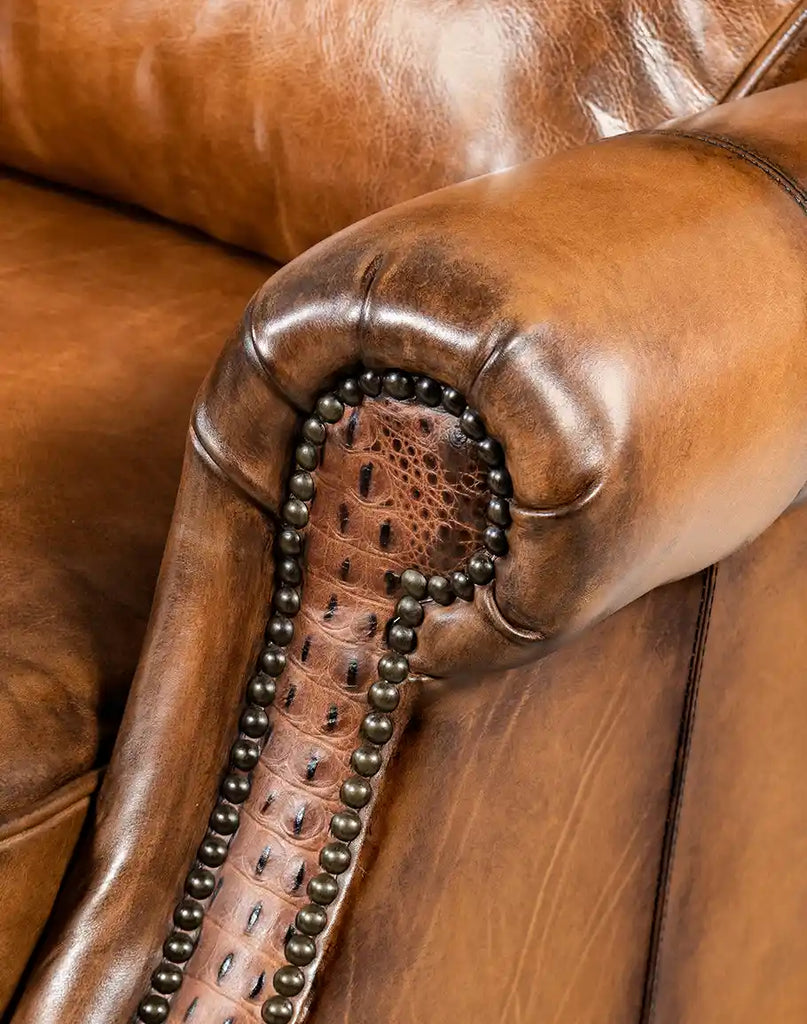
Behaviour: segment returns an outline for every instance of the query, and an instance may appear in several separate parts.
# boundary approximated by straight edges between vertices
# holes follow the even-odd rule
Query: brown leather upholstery
[[[807,510],[803,507],[787,515],[753,545],[721,564],[704,664],[673,861],[666,882],[663,927],[657,961],[650,1024],[696,1024],[708,1020],[730,1020],[739,1024],[774,1021],[780,1024],[798,1024],[804,1019],[807,996],[803,912],[807,899],[803,857],[807,835],[800,787],[807,771],[804,737],[807,728],[805,598],[807,591]]]
[[[105,809],[68,887],[62,916],[15,1017],[15,1024],[127,1021],[144,992],[218,788],[244,688],[260,646],[271,580],[270,542],[283,502],[298,410],[311,410],[318,393],[361,365],[426,373],[462,391],[503,445],[513,485],[509,555],[497,563],[495,583],[443,609],[432,601],[410,663],[416,677],[480,678],[474,702],[496,686],[543,679],[538,667],[485,688],[490,672],[549,652],[658,585],[698,572],[758,535],[790,505],[807,478],[807,347],[804,343],[807,181],[807,86],[799,84],[649,133],[614,141],[448,189],[389,211],[323,244],[280,272],[261,290],[204,387],[193,421],[183,479],[146,646],[102,797]],[[512,1015],[537,1007],[561,1021],[640,1013],[648,953],[663,946],[652,878],[675,877],[675,831],[664,833],[664,791],[683,783],[677,725],[700,674],[714,574],[665,589],[604,623],[587,660],[597,668],[582,688],[606,682],[594,652],[601,646],[626,691],[624,728],[610,770],[623,771],[621,804],[599,802],[585,822],[600,839],[579,902],[558,891],[555,898],[574,933],[558,953],[556,981],[525,978],[522,934],[506,946],[514,971],[495,990]],[[232,1008],[256,1021],[277,950],[266,945],[262,989],[250,940],[237,931],[255,891],[246,883],[242,843],[255,853],[255,804],[246,802],[228,865],[214,875],[240,902],[211,911],[185,973],[192,1004],[175,1000],[171,1021],[192,1013],[206,1024]],[[520,861],[536,850],[544,886],[553,887],[555,858],[579,805],[566,760],[587,765],[597,738],[548,729],[541,739],[557,748],[513,757],[514,790],[503,777],[503,807],[519,807],[534,760],[537,781],[560,773],[540,824],[518,833]],[[635,841],[641,847],[636,886],[614,912],[614,926],[640,944],[600,954],[600,971],[622,971],[605,989],[603,1014],[574,965],[589,956],[590,916],[620,857]],[[274,756],[272,735],[261,762],[293,789],[326,703],[345,677],[340,658],[329,658],[318,681],[325,689],[299,711],[297,745]],[[313,965],[323,965],[323,1006],[348,1015],[364,989],[353,981],[343,997],[327,987],[357,970],[332,926]],[[308,551],[302,622],[319,613],[338,562],[333,544]],[[474,822],[490,765],[467,759],[458,816]],[[495,890],[457,895],[457,914],[495,920]],[[445,1002],[446,1014],[489,1011],[493,999],[470,988]],[[552,916],[520,910],[528,946],[538,957]],[[284,840],[270,877],[292,879],[302,848]],[[409,942],[437,950],[436,918],[425,908]],[[669,647],[642,638],[642,616],[667,622]],[[327,473],[316,480],[327,491],[324,514],[342,516]],[[413,1005],[390,995],[388,1020],[405,1020]],[[337,924],[356,900],[354,883],[334,906]],[[628,751],[640,733],[653,738],[627,771]],[[560,680],[541,704],[550,723],[564,717],[552,708]],[[312,1005],[308,987],[291,1012],[301,1022]],[[438,828],[423,855],[443,857]],[[344,495],[355,494],[356,477],[345,469]],[[282,739],[286,706],[272,712]],[[438,994],[445,977],[439,972],[426,989]],[[394,575],[387,608],[400,595]]]
[[[487,1018],[655,1024],[804,1019],[799,932],[801,822],[790,795],[798,770],[800,645],[771,657],[772,637],[801,613],[799,510],[716,571],[704,568],[759,535],[805,490],[807,181],[806,8],[793,0],[596,4],[306,0],[302,4],[11,0],[0,14],[0,160],[148,208],[283,259],[362,216],[439,186],[637,127],[655,130],[520,167],[393,208],[311,251],[261,289],[209,378],[196,407],[174,519],[145,648],[103,793],[13,1015],[14,1024],[129,1024],[155,965],[184,943],[181,989],[169,1005],[150,990],[140,1020],[221,1024],[257,1023],[323,852],[331,811],[341,806],[376,659],[390,639],[406,566],[448,572],[489,539],[480,502],[493,485],[452,412],[422,398],[366,397],[337,418],[320,453],[303,564],[302,606],[269,718],[243,695],[256,666],[278,657],[269,620],[278,535],[301,412],[364,366],[424,373],[461,390],[503,446],[515,494],[506,511],[509,552],[466,601],[425,600],[391,741],[361,748],[381,765],[344,873],[334,902],[293,1002],[263,1009],[266,1021]],[[228,326],[269,267],[143,217],[11,177],[0,179],[4,370],[0,485],[3,624],[0,779],[0,1012],[49,913],[114,731],[149,604],[190,396]],[[211,837],[239,824],[223,865],[201,871],[199,844],[214,806]],[[226,769],[229,747],[246,720],[265,746],[255,766]],[[657,123],[785,82],[800,84],[657,128]],[[754,697],[761,677],[772,702],[760,724]]]
[[[3,352],[0,379],[0,622],[0,724],[0,885],[4,909],[0,917],[0,1004],[4,1004],[45,919],[80,826],[97,763],[107,760],[145,627],[176,485],[187,407],[229,321],[268,268],[256,259],[228,252],[168,226],[10,176],[0,177],[0,336]]]
[[[789,15],[749,62],[725,95],[724,100],[730,100],[798,81],[803,80],[807,69],[807,6],[803,1],[793,5]]]
[[[425,627],[426,671],[448,674],[476,659],[483,637],[486,657],[508,661],[535,655],[519,641],[518,629],[553,644],[661,583],[689,574],[753,538],[792,502],[807,479],[803,268],[807,170],[805,86],[798,84],[728,106],[657,133],[620,139],[438,192],[366,221],[285,268],[259,293],[240,344],[254,357],[231,346],[212,378],[195,420],[211,451],[246,490],[271,509],[280,508],[280,489],[268,453],[289,448],[286,407],[310,408],[318,389],[356,361],[431,374],[462,390],[506,448],[515,493],[511,553],[496,584],[498,607],[459,606],[432,617]],[[273,424],[260,446],[253,429],[256,422]],[[766,154],[785,170],[766,165]]]
[[[614,616],[571,646],[528,668],[486,675],[474,689],[447,693],[423,715],[416,731],[406,737],[393,786],[396,795],[377,836],[378,856],[356,895],[356,902],[332,962],[324,972],[314,1021],[505,1020],[598,1024],[640,1021],[649,941],[679,722],[697,666],[698,618],[703,609],[704,579],[700,576],[657,591]]]
[[[271,740],[252,776],[252,793],[244,804],[244,819],[217,880],[216,894],[180,995],[174,1001],[169,1021],[180,1023],[192,1007],[197,1024],[218,1024],[231,1015],[254,1015],[270,993],[272,973],[283,963],[284,942],[290,920],[308,901],[305,884],[320,871],[316,859],[327,841],[330,818],[340,807],[339,786],[350,773],[350,757],[367,703],[366,691],[385,648],[384,627],[391,599],[389,572],[415,565],[423,571],[449,569],[480,546],[484,526],[483,475],[471,459],[468,445],[449,414],[382,398],[344,416],[333,429],[317,481],[307,546],[306,598],[294,640],[288,647],[289,668],[278,681]]]
[[[64,786],[16,818],[0,826],[0,898],[3,908],[0,922],[0,1007],[6,1007],[50,910],[59,886],[64,868],[72,852],[89,804],[90,795],[97,783],[97,773],[91,771]],[[24,746],[24,737],[10,736],[7,741],[18,750]]]
[[[81,0],[6,0],[1,20],[5,43],[0,53],[0,160],[49,177],[134,202],[284,261],[358,218],[440,186],[596,139],[695,112],[721,100],[740,78],[752,89],[794,46],[805,25],[794,25],[797,0],[633,0],[466,0],[454,1],[257,0],[211,4],[205,0]],[[757,57],[773,51],[767,64]]]

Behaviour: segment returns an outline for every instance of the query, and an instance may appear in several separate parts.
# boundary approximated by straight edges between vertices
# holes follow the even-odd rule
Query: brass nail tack
[[[383,393],[401,402],[413,398],[428,408],[441,407],[455,418],[487,470],[488,497],[482,546],[462,568],[428,577],[417,568],[387,571],[387,592],[400,594],[385,633],[390,650],[378,660],[378,677],[367,690],[368,709],[359,729],[363,743],[351,752],[353,775],[343,781],[340,790],[341,807],[330,819],[330,839],[318,853],[322,872],[309,880],[307,890],[311,902],[299,910],[285,940],[286,961],[273,975],[274,994],[260,1008],[264,1024],[288,1024],[294,1015],[292,998],[304,991],[307,979],[303,969],[317,957],[316,937],[328,926],[328,906],[339,896],[339,876],[350,870],[354,857],[350,844],[362,834],[363,820],[358,812],[372,800],[373,790],[369,780],[382,769],[381,748],[394,735],[393,713],[401,701],[401,685],[410,675],[408,655],[417,648],[417,630],[427,613],[424,600],[447,606],[457,598],[472,602],[476,588],[494,580],[496,558],[506,555],[512,485],[501,444],[488,435],[480,413],[468,407],[462,393],[431,378],[393,369],[382,373],[370,369],[342,379],[333,391],[319,396],[315,412],[303,422],[288,483],[288,496],[281,510],[282,522],[275,539],[277,585],[272,596],[272,613],[266,627],[267,643],[246,686],[247,702],[239,718],[240,735],[230,748],[230,769],[221,781],[220,799],[211,812],[208,832],[197,850],[198,863],[185,877],[185,895],[173,912],[174,927],[163,946],[164,959],[151,975],[151,990],[140,1002],[136,1015],[141,1024],[163,1024],[169,1013],[168,997],[182,987],[183,967],[195,950],[194,936],[203,923],[206,901],[213,897],[221,883],[214,872],[226,861],[230,840],[240,823],[239,807],[251,793],[251,770],[256,766],[271,725],[266,709],[275,702],[277,681],[288,665],[285,650],[294,637],[294,620],[302,605],[304,535],[310,521],[309,505],[316,497],[315,471],[321,460],[321,449],[327,438],[327,425],[339,422],[348,407],[358,408],[366,396],[375,399]],[[359,420],[359,411],[352,412],[348,441],[351,445]],[[260,916],[260,903],[249,918]],[[380,624],[376,623],[369,633],[372,638]],[[229,970],[232,954],[223,962]]]

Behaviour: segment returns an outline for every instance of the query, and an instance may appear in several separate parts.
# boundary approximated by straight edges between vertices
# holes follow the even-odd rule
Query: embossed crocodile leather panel
[[[327,840],[329,819],[339,806],[339,786],[346,776],[377,659],[385,650],[383,631],[400,593],[398,574],[413,565],[425,571],[453,569],[480,546],[485,523],[485,473],[471,452],[454,416],[440,410],[380,397],[347,412],[329,431],[316,477],[316,496],[311,505],[302,606],[272,711],[273,730],[253,775],[252,792],[242,811],[241,825],[222,869],[181,989],[172,1000],[170,1023],[217,1024],[259,1021],[261,1005],[271,992],[272,973],[284,962],[284,943],[297,911],[307,903],[306,882],[319,871],[317,856]],[[319,722],[315,733],[303,723]]]

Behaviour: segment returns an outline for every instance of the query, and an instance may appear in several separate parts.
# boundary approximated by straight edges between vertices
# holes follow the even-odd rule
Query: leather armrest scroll
[[[305,409],[346,367],[395,367],[432,376],[462,391],[504,446],[514,489],[509,557],[498,566],[493,605],[447,610],[428,625],[421,670],[440,675],[467,669],[481,647],[490,661],[514,662],[547,649],[656,586],[687,575],[723,557],[761,532],[791,503],[807,479],[805,301],[807,137],[807,88],[801,83],[726,106],[657,132],[628,136],[433,193],[365,221],[320,245],[276,275],[256,298],[251,311],[249,338],[255,405],[210,388],[199,409],[226,434],[277,420],[268,407]],[[278,498],[262,474],[274,463],[275,439],[262,447],[242,444],[234,466],[270,504]]]

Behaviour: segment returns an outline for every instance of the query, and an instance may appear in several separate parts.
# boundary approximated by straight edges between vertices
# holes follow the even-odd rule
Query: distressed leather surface
[[[447,691],[430,706],[405,738],[390,786],[394,795],[378,827],[376,857],[360,889],[332,962],[326,967],[311,1021],[332,1024],[410,1024],[411,1020],[551,1021],[555,1024],[639,1024],[648,949],[672,771],[703,587],[701,575],[653,592],[546,660],[506,672],[483,673],[478,686]]]
[[[358,4],[351,0],[225,0],[153,0],[133,4],[128,0],[6,0],[0,13],[0,161],[135,203],[284,261],[362,216],[441,186],[607,136],[693,113],[720,101],[768,43],[785,31],[798,0],[586,0],[577,4],[550,0],[385,0]]]
[[[15,1024],[47,1019],[88,1024],[127,1019],[142,992],[219,775],[269,597],[272,518],[280,506],[297,409],[310,409],[315,396],[349,366],[395,366],[428,373],[463,391],[505,448],[514,488],[511,554],[498,564],[495,585],[472,604],[434,610],[421,630],[414,671],[464,682],[549,652],[659,584],[693,573],[744,544],[779,517],[807,480],[807,347],[804,343],[807,93],[800,83],[656,133],[617,140],[436,193],[348,230],[282,270],[261,290],[204,387],[196,409],[179,497],[146,646],[102,799],[102,813],[35,978],[16,1013]]]

